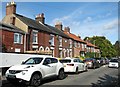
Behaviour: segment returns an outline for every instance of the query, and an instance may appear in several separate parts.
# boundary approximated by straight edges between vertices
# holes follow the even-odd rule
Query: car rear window
[[[116,59],[111,59],[110,62],[118,62],[118,60]]]
[[[65,60],[60,60],[61,63],[70,63],[72,61],[67,59]]]

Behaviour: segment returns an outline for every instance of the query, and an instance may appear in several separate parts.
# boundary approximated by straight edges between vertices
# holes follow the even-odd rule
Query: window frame
[[[19,33],[14,33],[14,43],[17,44],[23,44],[23,35]],[[15,35],[17,35],[17,39],[16,37],[17,40],[15,42]]]
[[[33,30],[32,35],[32,44],[38,44],[38,31]],[[35,36],[35,41],[36,41],[35,43],[33,39],[34,39]]]

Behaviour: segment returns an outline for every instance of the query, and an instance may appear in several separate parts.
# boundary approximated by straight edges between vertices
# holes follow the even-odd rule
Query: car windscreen
[[[44,59],[43,58],[37,57],[33,58],[30,58],[23,63],[21,63],[25,65],[32,64],[37,64],[42,63],[40,62]]]
[[[110,62],[118,62],[118,60],[116,59],[111,59]]]
[[[65,60],[60,60],[61,63],[70,63],[72,61],[68,59],[63,59]]]

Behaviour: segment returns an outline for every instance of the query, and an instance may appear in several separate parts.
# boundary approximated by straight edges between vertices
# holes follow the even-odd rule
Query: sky
[[[109,40],[110,40],[113,45],[118,39],[118,2],[16,2],[17,6],[17,13],[33,19],[35,19],[35,16],[40,13],[44,13],[45,17],[45,23],[49,24],[53,26],[54,26],[56,21],[58,21],[62,22],[63,26],[63,28],[67,26],[70,27],[71,31],[71,33],[73,33],[77,35],[80,35],[83,40],[87,35],[87,37],[98,36],[104,36]],[[5,15],[6,2],[2,2],[2,17],[0,17],[0,21]]]

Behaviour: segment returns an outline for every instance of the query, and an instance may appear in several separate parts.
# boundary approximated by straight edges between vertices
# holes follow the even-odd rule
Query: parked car
[[[105,63],[108,64],[109,64],[109,59],[107,58],[105,58]]]
[[[35,86],[35,87],[40,85],[41,84],[41,80],[48,77],[57,76],[59,80],[60,79],[61,80],[65,78],[64,67],[65,66],[61,63],[59,61],[57,58],[42,56],[40,57],[32,57],[27,60],[20,65],[16,65],[9,68],[6,72],[6,77],[8,81],[13,82],[13,81],[29,83],[31,85]]]
[[[109,62],[109,63],[108,67],[114,67],[118,68],[119,66],[117,57],[116,59],[111,59]]]
[[[100,65],[98,61],[94,58],[87,58],[83,61],[87,64],[88,68],[93,68],[94,69],[98,67],[100,67]]]
[[[106,62],[105,58],[101,58],[101,62],[103,66],[104,64],[105,66]]]
[[[85,63],[81,60],[78,58],[64,58],[66,59],[61,59],[60,62],[64,64],[64,68],[65,72],[73,72],[78,73],[80,71],[87,71],[88,68],[86,63]]]
[[[100,58],[95,58],[100,65],[101,67],[102,63],[102,59]]]

